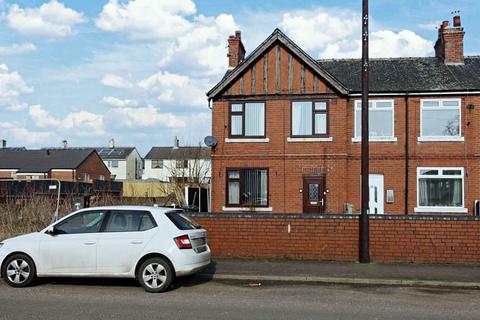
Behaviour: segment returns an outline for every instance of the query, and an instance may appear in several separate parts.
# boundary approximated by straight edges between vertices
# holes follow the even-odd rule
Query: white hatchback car
[[[139,206],[113,206],[83,209],[70,214],[41,231],[5,240],[0,243],[1,276],[12,287],[24,287],[30,285],[36,277],[109,277],[136,278],[147,292],[162,292],[168,289],[175,277],[192,274],[207,266],[210,262],[211,253],[207,241],[207,232],[177,209]]]

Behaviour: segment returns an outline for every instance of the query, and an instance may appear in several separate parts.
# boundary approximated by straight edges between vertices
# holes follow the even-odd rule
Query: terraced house
[[[207,95],[212,102],[213,122],[212,132],[218,142],[212,153],[212,210],[217,212],[228,211],[246,211],[284,213],[327,213],[360,212],[360,157],[361,61],[357,59],[315,60],[277,29],[246,58],[240,31],[229,38],[229,69],[223,78]],[[377,214],[423,214],[427,213],[474,214],[475,201],[480,198],[480,57],[465,57],[463,50],[464,31],[458,15],[451,26],[447,20],[439,28],[434,57],[371,59],[370,143],[370,212]]]

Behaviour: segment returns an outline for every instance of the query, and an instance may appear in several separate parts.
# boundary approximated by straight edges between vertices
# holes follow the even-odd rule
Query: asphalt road
[[[480,319],[480,291],[456,290],[442,290],[388,287],[312,286],[293,284],[284,285],[264,283],[260,286],[237,282],[214,282],[193,277],[179,282],[174,290],[163,294],[146,294],[134,281],[116,280],[48,280],[34,287],[23,289],[14,289],[7,286],[2,282],[0,286],[0,319],[172,319],[369,319]]]

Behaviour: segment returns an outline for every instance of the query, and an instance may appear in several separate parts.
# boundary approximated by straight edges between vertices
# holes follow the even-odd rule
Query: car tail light
[[[189,238],[188,235],[184,235],[174,238],[175,241],[179,249],[192,249],[192,246]]]

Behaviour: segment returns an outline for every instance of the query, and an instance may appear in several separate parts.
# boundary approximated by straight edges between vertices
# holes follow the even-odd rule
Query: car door
[[[146,211],[126,210],[111,210],[104,230],[100,236],[97,255],[98,259],[98,273],[103,274],[124,274],[130,272],[134,267],[135,262],[139,259],[145,247],[152,238],[157,232],[157,225],[150,212]]]
[[[98,210],[90,211],[82,211],[60,222],[54,226],[54,234],[43,234],[39,244],[40,256],[44,270],[40,272],[47,274],[92,274],[96,272],[97,256],[97,245],[103,221],[106,215],[106,211]]]

